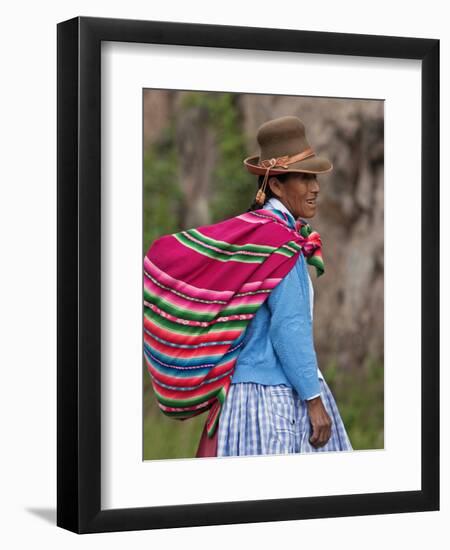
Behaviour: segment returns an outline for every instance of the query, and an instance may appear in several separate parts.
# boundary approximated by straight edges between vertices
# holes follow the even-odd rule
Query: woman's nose
[[[320,186],[318,181],[315,177],[311,182],[310,189],[312,191],[319,192],[320,188]]]

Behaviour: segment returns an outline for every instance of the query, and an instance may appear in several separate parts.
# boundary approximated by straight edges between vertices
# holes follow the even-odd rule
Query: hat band
[[[272,168],[278,166],[285,168],[288,168],[289,165],[315,155],[314,150],[310,147],[300,153],[291,156],[287,155],[281,157],[262,160],[258,165],[265,168]]]

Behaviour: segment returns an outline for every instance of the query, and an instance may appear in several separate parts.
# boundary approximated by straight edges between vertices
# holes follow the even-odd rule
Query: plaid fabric
[[[342,451],[349,451],[353,449],[331,390],[324,379],[320,379],[322,400],[326,409],[332,420],[332,431],[330,439],[324,447],[314,448],[309,442],[312,431],[305,402],[300,399],[295,389],[282,385],[265,385],[254,383],[237,383],[231,385],[219,422],[217,456],[231,456]]]

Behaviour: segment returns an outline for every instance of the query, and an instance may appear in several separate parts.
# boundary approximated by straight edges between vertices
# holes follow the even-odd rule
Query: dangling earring
[[[270,166],[266,171],[266,173],[264,178],[263,183],[260,188],[257,192],[255,199],[255,201],[259,206],[263,206],[266,200],[266,195],[265,190],[268,179],[268,175],[270,170]]]
[[[264,178],[263,183],[261,187],[256,194],[255,201],[258,205],[263,206],[265,202],[266,198],[265,190],[268,179],[268,176],[271,168],[276,165],[278,159],[272,158],[269,160],[262,161],[266,168],[266,172]]]

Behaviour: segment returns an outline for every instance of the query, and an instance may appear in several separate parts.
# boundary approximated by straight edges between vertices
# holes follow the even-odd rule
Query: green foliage
[[[179,211],[182,195],[179,184],[177,155],[175,147],[174,130],[172,125],[165,129],[157,143],[144,152],[144,182],[143,219],[144,231],[143,240],[144,254],[146,253],[151,243],[158,237],[164,234],[168,234],[179,230]]]
[[[228,93],[191,92],[184,95],[180,108],[187,109],[195,107],[204,109],[208,112],[207,123],[215,133],[218,152],[218,161],[211,176],[211,200],[210,207],[212,223],[225,219],[247,210],[253,199],[256,189],[256,177],[249,174],[244,167],[242,162],[246,155],[245,141],[239,121],[239,113],[236,94]],[[178,157],[175,138],[175,126],[176,122],[172,122],[161,134],[156,142],[144,153],[144,229],[143,252],[146,253],[150,245],[157,237],[180,230],[180,212],[183,196],[180,185],[180,177]]]
[[[194,107],[200,107],[206,109],[208,113],[208,123],[215,133],[218,152],[218,161],[212,175],[211,189],[212,193],[211,210],[211,217],[213,222],[227,218],[247,210],[251,203],[256,190],[256,177],[248,173],[243,164],[243,159],[247,156],[245,140],[239,120],[238,94],[213,92],[203,93],[193,92],[188,94],[183,98],[182,107],[186,109]]]

